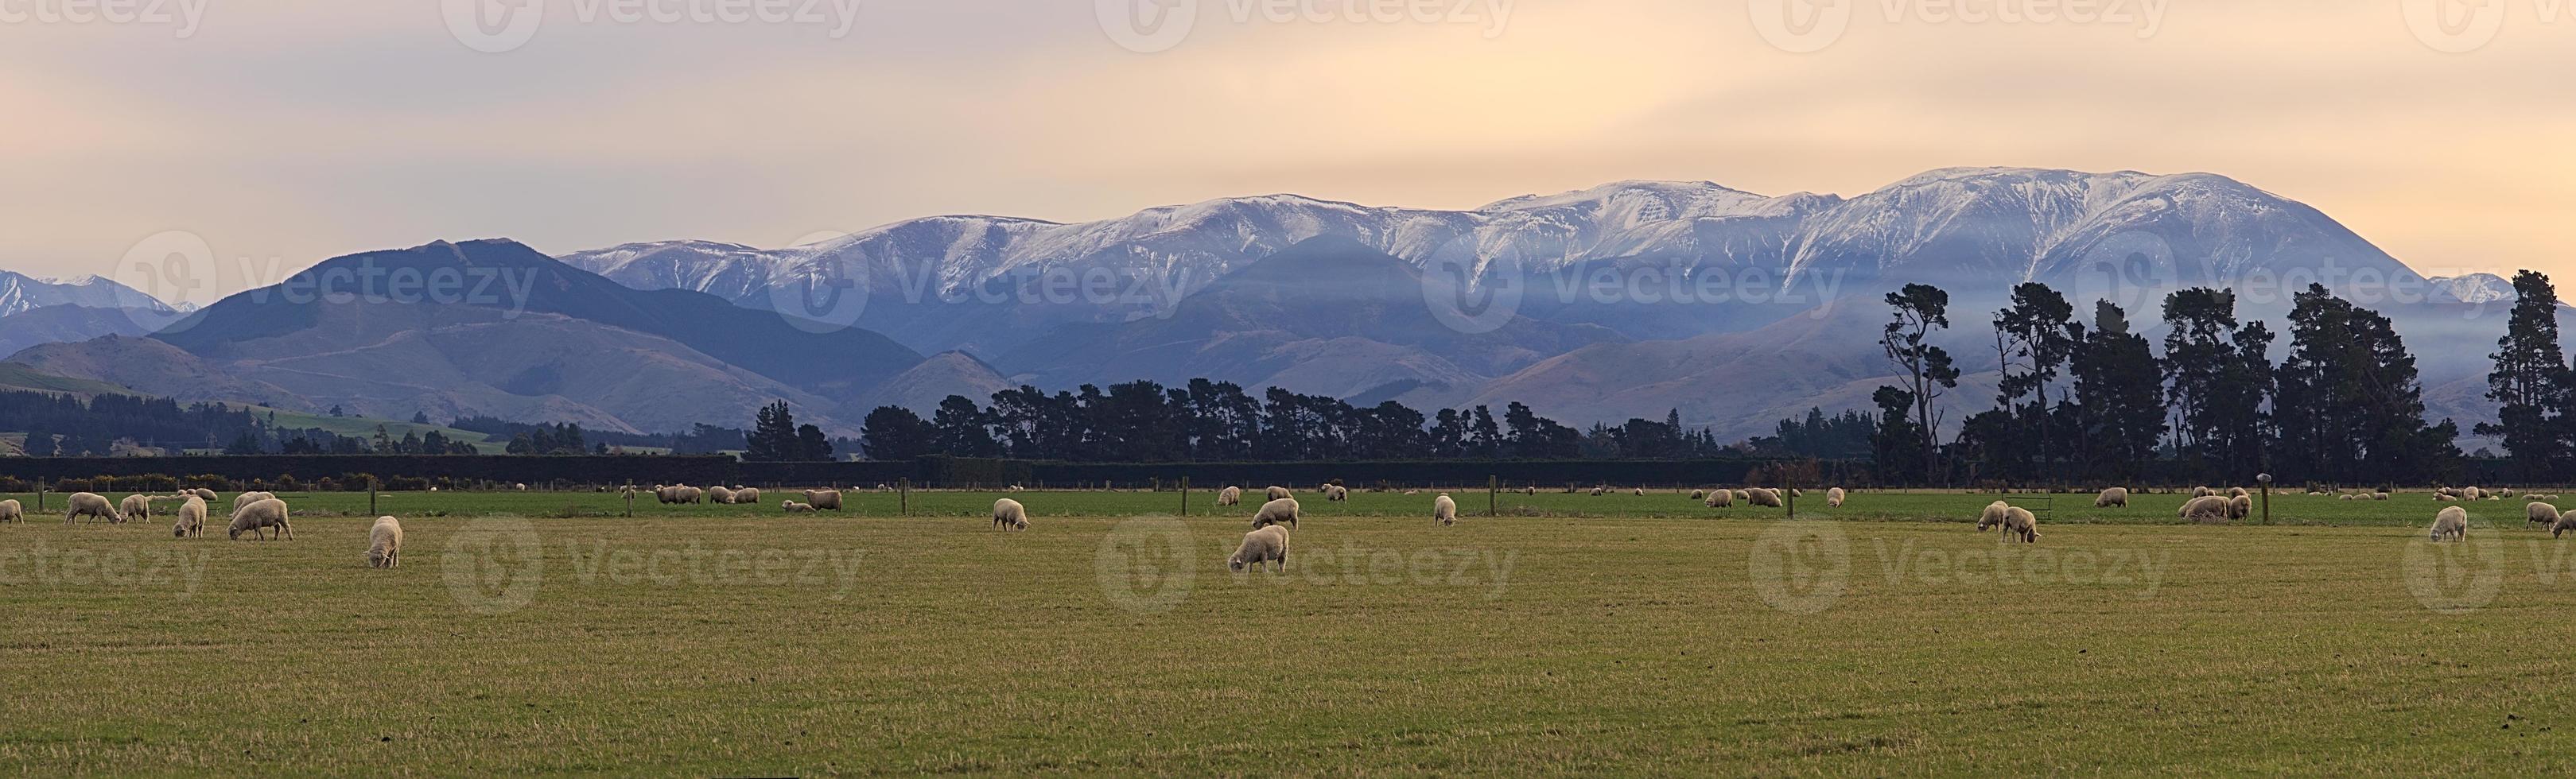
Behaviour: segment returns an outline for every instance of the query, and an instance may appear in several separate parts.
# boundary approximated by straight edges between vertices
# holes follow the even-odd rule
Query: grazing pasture
[[[1347,503],[1307,499],[1285,574],[1227,572],[1252,504],[1205,516],[1212,490],[1179,519],[1176,493],[1016,492],[1033,519],[1026,533],[991,530],[992,492],[914,492],[914,517],[895,517],[893,494],[852,493],[846,513],[786,515],[775,505],[664,507],[641,498],[631,519],[615,493],[385,493],[369,514],[365,494],[293,494],[295,541],[173,540],[166,522],[62,526],[58,494],[0,538],[0,768],[13,773],[588,773],[698,775],[1013,773],[1887,774],[1892,773],[2533,773],[2567,770],[2576,749],[2576,658],[2554,650],[2576,632],[2576,544],[2524,526],[2521,500],[2476,503],[2467,543],[2424,542],[2437,503],[2420,493],[2380,503],[2275,495],[2272,525],[2177,525],[2178,495],[2137,495],[2130,509],[2093,510],[2090,495],[2056,495],[2039,545],[2006,545],[1970,526],[1989,494],[1859,492],[1839,511],[1809,491],[1794,523],[1776,509],[1706,509],[1682,493],[1502,495],[1504,517],[1486,518],[1483,493],[1458,490],[1459,526],[1434,524],[1431,494],[1354,492]],[[402,518],[404,566],[369,568],[368,531],[376,513]]]

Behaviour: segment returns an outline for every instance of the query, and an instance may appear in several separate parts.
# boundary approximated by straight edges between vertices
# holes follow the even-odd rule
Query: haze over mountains
[[[2213,283],[2245,290],[2242,316],[2279,319],[2291,291],[2314,279],[2392,316],[2421,359],[2434,417],[2491,418],[2478,392],[2511,288],[2490,274],[2427,278],[2313,208],[2220,176],[1945,168],[1857,196],[1751,194],[1710,183],[1624,182],[1558,195],[1517,197],[1467,211],[1378,208],[1289,196],[1225,199],[1079,225],[975,215],[915,219],[812,245],[771,250],[694,240],[631,244],[549,258],[509,241],[474,241],[332,259],[298,278],[343,268],[489,274],[530,285],[502,301],[299,301],[279,287],[232,296],[149,338],[86,339],[79,322],[23,328],[0,316],[0,338],[61,341],[10,358],[44,370],[183,397],[349,406],[375,417],[486,415],[635,431],[677,430],[696,420],[741,425],[761,402],[781,397],[842,435],[876,403],[926,410],[950,392],[984,400],[994,389],[1027,382],[1050,390],[1149,378],[1173,384],[1197,376],[1373,403],[1391,398],[1422,409],[1518,400],[1569,424],[1661,417],[1668,408],[1728,439],[1757,434],[1806,406],[1861,407],[1888,371],[1874,344],[1886,289],[1918,281],[1953,292],[1951,348],[1973,374],[1953,399],[1973,409],[1987,405],[1991,314],[2014,283],[2043,280],[2080,302],[2109,297],[2147,324],[2166,289]],[[1462,329],[1454,317],[1468,301],[1507,300],[1499,314]]]

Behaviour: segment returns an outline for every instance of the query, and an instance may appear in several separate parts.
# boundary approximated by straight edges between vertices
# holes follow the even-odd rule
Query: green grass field
[[[2553,650],[2576,622],[2576,545],[2521,526],[2521,500],[2479,503],[2468,543],[2422,543],[2436,504],[2419,493],[2380,503],[2276,495],[2273,526],[2173,525],[2174,496],[2143,496],[2126,512],[2059,495],[2039,545],[2008,545],[1967,525],[1990,495],[1864,493],[1836,512],[1811,491],[1799,515],[1854,521],[1782,521],[1780,510],[1707,510],[1675,494],[1505,496],[1498,519],[1462,491],[1460,526],[1435,527],[1424,495],[1356,493],[1349,504],[1307,499],[1286,574],[1234,574],[1223,566],[1252,507],[1178,519],[1176,493],[1016,493],[1035,515],[1027,533],[994,533],[984,518],[996,493],[916,492],[904,518],[891,494],[854,494],[846,516],[780,514],[773,490],[764,506],[661,506],[595,493],[386,493],[379,502],[409,530],[402,569],[364,568],[366,494],[295,495],[295,541],[173,540],[166,522],[64,526],[58,513],[0,529],[0,771],[15,773],[596,773],[678,775],[1001,773],[1174,774],[1469,774],[2541,773],[2570,767],[2576,661]]]

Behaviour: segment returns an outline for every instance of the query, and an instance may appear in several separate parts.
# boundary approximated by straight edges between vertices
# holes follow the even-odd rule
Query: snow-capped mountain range
[[[38,308],[61,305],[75,305],[93,308],[139,308],[165,312],[173,311],[166,303],[120,283],[94,275],[65,280],[42,278],[0,270],[0,317]]]

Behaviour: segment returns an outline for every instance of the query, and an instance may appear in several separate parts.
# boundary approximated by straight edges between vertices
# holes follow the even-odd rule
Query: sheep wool
[[[836,489],[823,489],[821,490],[807,490],[803,491],[807,503],[819,510],[826,510],[839,511],[843,509],[842,498],[842,493]]]
[[[710,503],[721,505],[728,505],[734,502],[734,497],[731,490],[722,486],[714,486],[707,489],[706,494]]]
[[[96,518],[113,523],[122,521],[121,516],[111,504],[102,496],[87,492],[79,492],[69,497],[65,523],[70,524],[78,518]]]
[[[2096,508],[2119,507],[2125,508],[2128,504],[2128,491],[2123,487],[2112,487],[2102,490],[2097,497],[2095,504]]]
[[[797,502],[790,500],[782,500],[782,510],[788,513],[807,513],[814,512],[815,508],[811,504]]]
[[[1784,506],[1779,494],[1771,489],[1758,487],[1745,490],[1747,503],[1752,506],[1779,508]]]
[[[1224,506],[1238,505],[1241,501],[1242,491],[1239,487],[1227,486],[1218,492],[1217,505]]]
[[[2003,535],[2008,539],[2017,536],[2025,543],[2035,543],[2039,536],[2036,517],[2025,508],[2014,506],[2007,508],[2002,525]]]
[[[2214,523],[2226,521],[2230,512],[2229,499],[2215,495],[2194,498],[2186,502],[2178,511],[2177,517],[2201,523]]]
[[[1027,530],[1028,525],[1027,513],[1023,505],[1017,501],[1009,498],[1003,498],[996,501],[993,508],[993,519],[995,528],[1007,531]]]
[[[1734,494],[1729,490],[1720,489],[1710,491],[1704,501],[1707,506],[1713,508],[1719,508],[1730,507],[1734,501]]]
[[[1267,500],[1276,500],[1292,498],[1293,494],[1287,488],[1275,485],[1267,488],[1265,494]]]
[[[2467,520],[2466,510],[2457,506],[2444,507],[2438,514],[2430,533],[2430,539],[2437,542],[2448,538],[2464,540]]]
[[[2228,519],[2235,520],[2244,519],[2251,515],[2253,508],[2253,503],[2250,497],[2243,495],[2236,495],[2228,500],[2226,512]]]
[[[2552,504],[2544,502],[2532,502],[2527,505],[2526,510],[2528,523],[2536,525],[2548,525],[2554,528],[2563,518],[2561,512]]]
[[[1301,507],[1294,498],[1279,498],[1268,502],[1258,510],[1250,526],[1256,529],[1274,525],[1284,524],[1291,528],[1297,527]]]
[[[1839,507],[1843,505],[1847,497],[1846,491],[1839,487],[1829,488],[1827,495],[1827,503],[1828,507]]]
[[[139,494],[128,496],[120,501],[118,512],[122,521],[127,522],[148,520],[150,516],[150,498]]]
[[[760,489],[744,487],[735,489],[733,493],[735,504],[756,505],[762,502]]]
[[[1977,523],[1977,530],[1981,532],[2003,526],[2012,508],[2008,502],[2002,500],[1998,500],[1991,503],[1983,509]]]
[[[1441,494],[1433,500],[1434,518],[1443,526],[1455,525],[1457,508],[1454,500],[1448,494]]]
[[[178,519],[174,526],[174,537],[181,538],[195,537],[202,534],[208,511],[208,505],[201,497],[191,494],[179,510]]]
[[[210,505],[219,499],[219,495],[211,489],[202,488],[198,488],[189,492],[199,498],[205,501]]]
[[[265,532],[272,527],[276,530],[276,538],[292,539],[287,503],[275,498],[268,498],[235,509],[228,530],[228,537],[236,541],[241,532],[253,532],[259,540],[274,540]]]
[[[403,530],[399,521],[390,515],[377,518],[370,531],[370,545],[365,557],[371,568],[399,568],[399,553],[403,537]]]
[[[2248,497],[2251,493],[2243,487],[2231,487],[2226,492],[2226,496],[2231,498],[2244,497]]]
[[[0,522],[24,522],[24,514],[22,504],[17,500],[11,499],[9,500],[0,500]]]
[[[1690,493],[1690,498],[1695,501],[1705,500],[1706,495],[1706,490],[1695,490]]]
[[[1250,569],[1258,569],[1265,563],[1275,563],[1274,572],[1284,572],[1290,537],[1286,529],[1273,525],[1258,528],[1246,534],[1240,546],[1228,559],[1227,563],[1230,570],[1240,572]]]

